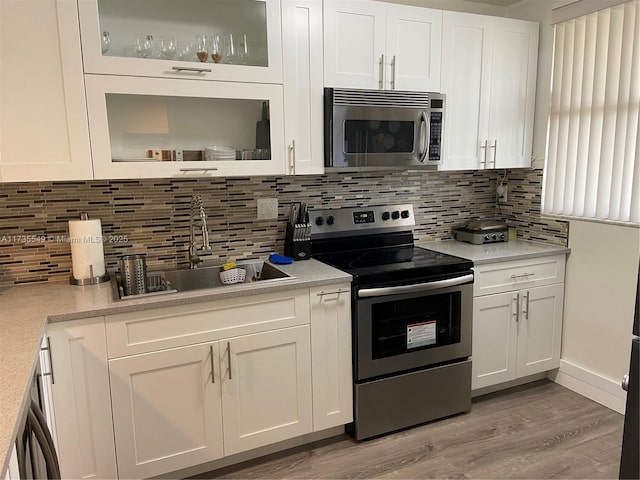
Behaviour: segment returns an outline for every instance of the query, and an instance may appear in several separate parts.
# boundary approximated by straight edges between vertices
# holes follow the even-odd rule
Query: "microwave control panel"
[[[442,144],[444,119],[445,97],[443,94],[430,94],[429,105],[430,109],[429,113],[430,117],[429,138],[428,155],[428,162],[433,163],[442,161]]]

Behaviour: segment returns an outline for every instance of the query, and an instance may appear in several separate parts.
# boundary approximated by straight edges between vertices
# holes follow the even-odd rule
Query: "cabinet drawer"
[[[308,288],[291,291],[232,298],[195,304],[174,306],[106,316],[107,349],[109,359],[113,358],[220,339],[310,323]]]
[[[548,256],[530,259],[481,265],[475,267],[474,297],[545,285],[564,282],[565,268],[565,254],[560,255]]]

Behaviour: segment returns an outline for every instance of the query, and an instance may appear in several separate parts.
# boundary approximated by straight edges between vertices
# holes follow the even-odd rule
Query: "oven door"
[[[428,151],[428,108],[411,107],[338,105],[333,107],[332,118],[332,128],[330,167],[401,167],[425,165],[425,161]]]
[[[355,380],[358,381],[400,372],[427,367],[466,358],[471,355],[473,274],[469,274],[462,279],[452,279],[445,281],[451,284],[471,279],[471,283],[435,289],[428,288],[424,291],[419,291],[419,285],[372,289],[361,289],[355,302],[354,342],[355,350]],[[396,294],[392,293],[396,288],[416,291]]]

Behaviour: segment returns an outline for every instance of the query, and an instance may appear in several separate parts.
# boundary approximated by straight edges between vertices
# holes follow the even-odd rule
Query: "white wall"
[[[640,253],[640,228],[629,227],[584,221],[571,221],[569,239],[570,254],[567,263],[566,274],[563,337],[561,358],[562,362],[556,381],[623,414],[625,396],[619,385],[623,375],[628,372],[638,264]]]
[[[471,1],[461,0],[380,0],[389,3],[394,3],[417,6],[427,8],[456,11],[479,14],[499,16],[504,16],[505,11],[504,7]]]

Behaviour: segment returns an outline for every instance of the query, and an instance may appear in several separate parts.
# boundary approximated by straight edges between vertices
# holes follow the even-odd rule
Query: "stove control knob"
[[[497,240],[497,235],[495,234],[493,234],[492,237],[493,240]]]
[[[393,211],[392,214],[392,219],[396,220],[397,219],[400,217],[400,212],[398,211]]]
[[[408,218],[409,218],[410,214],[408,210],[403,210],[401,213],[401,217],[405,219]]]
[[[315,221],[316,225],[320,226],[323,225],[324,221],[323,217],[321,216],[319,216],[315,218]]]
[[[385,221],[389,220],[390,216],[390,213],[387,211],[386,211],[382,213],[382,220]]]
[[[489,235],[485,235],[484,238],[485,241],[490,241],[490,237]]]
[[[326,219],[327,226],[328,225],[333,225],[334,223],[334,217],[332,216],[328,216]]]
[[[499,236],[499,237],[502,241],[503,239],[504,241],[505,235],[504,233],[500,233]]]

